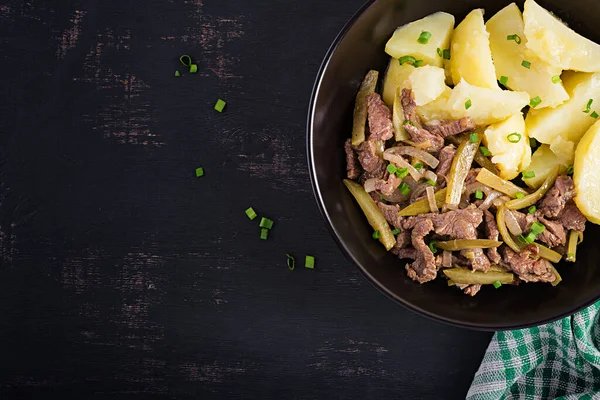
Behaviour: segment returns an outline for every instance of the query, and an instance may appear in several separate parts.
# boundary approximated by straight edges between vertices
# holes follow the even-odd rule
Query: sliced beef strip
[[[433,222],[429,219],[422,219],[414,225],[414,227],[411,233],[411,241],[417,253],[417,257],[414,262],[406,265],[406,270],[409,277],[414,280],[420,283],[424,283],[435,279],[437,275],[437,269],[434,255],[425,242],[424,237],[433,230]]]
[[[360,176],[361,170],[357,154],[355,148],[352,144],[349,138],[345,143],[344,147],[346,155],[346,163],[347,175],[348,179],[355,180]]]
[[[381,179],[385,175],[386,169],[386,163],[383,159],[378,149],[380,145],[379,141],[368,140],[360,144],[357,149],[359,162],[366,173],[366,178],[372,177]]]
[[[487,239],[493,240],[497,241],[499,237],[499,232],[494,215],[486,209],[484,212],[485,232]],[[490,248],[486,250],[487,256],[492,263],[497,264],[500,262],[501,258],[500,254],[498,252],[498,248]]]
[[[371,93],[367,98],[368,119],[370,132],[369,140],[387,140],[393,137],[392,113],[385,103],[382,101],[381,96],[377,93]]]
[[[465,117],[458,120],[452,121],[442,121],[441,123],[433,125],[426,125],[425,128],[427,130],[431,133],[443,138],[454,135],[474,130],[476,126],[473,120],[469,117]]]
[[[415,260],[417,257],[417,251],[411,246],[412,247],[397,248],[395,245],[390,251],[401,259],[410,259]],[[410,232],[406,231],[408,232],[405,232],[408,238],[408,242],[410,243]]]
[[[456,147],[451,144],[441,149],[438,156],[439,163],[435,171],[438,177],[437,183],[440,185],[440,189],[446,186],[446,179],[449,172],[450,171],[454,156],[456,152]]]
[[[519,253],[516,253],[511,249],[505,246],[501,250],[503,254],[503,266],[517,274],[520,279],[526,282],[553,282],[556,278],[551,268],[551,264],[546,260],[538,257],[538,248],[534,245],[529,245]]]
[[[392,226],[396,228],[400,229],[404,231],[402,228],[402,223],[403,217],[397,216],[401,208],[397,205],[390,205],[382,203],[383,202],[378,202],[377,204],[387,222]]]
[[[472,168],[468,173],[465,179],[464,185],[466,186],[473,183],[477,182],[476,178],[479,173],[481,170],[481,168]]]
[[[583,232],[585,229],[585,225],[587,221],[586,217],[582,214],[573,201],[569,201],[557,217],[557,221],[563,225],[566,229],[575,230]]]
[[[537,236],[537,239],[547,244],[551,247],[555,247],[566,244],[566,232],[562,224],[559,222],[545,219],[540,215],[536,215],[540,223],[542,223],[546,228],[542,233]]]
[[[430,132],[422,127],[420,118],[415,111],[417,106],[412,95],[412,90],[408,89],[403,89],[402,92],[401,102],[405,119],[409,123],[404,124],[404,128],[410,135],[412,140],[416,143],[421,143],[426,141],[430,141],[430,146],[425,150],[432,152],[438,152],[444,145],[444,139],[436,134]]]
[[[480,290],[482,286],[483,285],[477,284],[473,285],[469,285],[462,291],[466,294],[471,296],[475,296]]]
[[[402,179],[397,177],[395,174],[388,174],[387,179],[377,179],[375,182],[375,190],[383,194],[388,196],[392,195],[401,183]]]
[[[511,211],[516,218],[522,231],[526,234],[530,231],[531,225],[535,222],[539,222],[545,225],[546,229],[542,233],[537,236],[537,240],[541,241],[551,247],[555,247],[566,243],[566,233],[563,227],[557,222],[545,219],[539,211],[534,214],[525,214],[515,210]]]
[[[575,192],[574,184],[571,178],[565,175],[562,175],[557,177],[553,186],[546,194],[542,200],[538,208],[543,215],[548,218],[556,218],[560,213],[568,202],[574,198]]]

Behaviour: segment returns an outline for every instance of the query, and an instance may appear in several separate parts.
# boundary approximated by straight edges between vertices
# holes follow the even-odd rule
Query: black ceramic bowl
[[[475,8],[485,8],[487,18],[508,4],[510,0],[377,0],[365,4],[341,31],[326,55],[315,84],[309,110],[307,140],[308,161],[313,188],[318,204],[332,234],[347,256],[373,284],[392,299],[414,311],[437,320],[464,327],[486,330],[505,330],[537,325],[570,315],[600,298],[600,247],[596,240],[600,227],[589,223],[585,234],[586,238],[578,250],[576,264],[563,263],[557,266],[564,280],[557,288],[547,284],[523,284],[517,287],[485,288],[473,298],[447,286],[443,279],[421,285],[408,278],[402,261],[385,251],[378,241],[371,239],[372,231],[360,209],[342,183],[345,173],[344,141],[350,136],[354,98],[360,82],[369,69],[378,69],[383,76],[389,59],[384,50],[385,44],[397,27],[437,11],[444,11],[454,15],[458,24],[469,11]],[[587,0],[541,0],[540,4],[559,16],[578,32],[592,40],[600,43],[600,26],[597,19],[600,14],[600,2]]]

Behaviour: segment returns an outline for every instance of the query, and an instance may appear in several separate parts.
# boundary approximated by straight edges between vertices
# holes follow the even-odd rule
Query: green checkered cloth
[[[600,309],[600,302],[569,317],[541,326],[527,329],[499,332],[495,334],[488,348],[481,365],[475,376],[467,396],[467,400],[516,399],[600,399]]]

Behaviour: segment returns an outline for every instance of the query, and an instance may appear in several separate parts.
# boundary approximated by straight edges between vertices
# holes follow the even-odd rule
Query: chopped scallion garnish
[[[475,198],[478,199],[483,199],[483,192],[480,190],[476,190],[475,193]]]
[[[397,167],[391,163],[387,165],[386,169],[390,174],[394,174],[397,170]]]
[[[410,192],[410,187],[404,182],[402,182],[399,187],[400,192],[404,195],[408,195]]]
[[[499,80],[502,85],[506,86],[508,82],[508,77],[506,76],[502,76],[501,75],[500,80]]]
[[[590,114],[590,118],[591,117],[595,119],[596,119],[600,116],[599,115],[596,111],[594,111]]]
[[[537,146],[537,142],[534,138],[530,138],[529,140],[529,144],[532,148]]]
[[[426,31],[422,31],[418,39],[417,38],[418,43],[423,44],[427,44],[432,35],[431,34],[430,32]]]
[[[193,73],[191,74],[197,73],[198,69],[198,68],[197,64],[191,64],[190,67],[190,73]]]
[[[195,173],[196,171],[196,177],[202,177],[204,175],[204,171],[202,167],[198,167],[200,168],[196,168]]]
[[[305,258],[305,267],[310,269],[314,269],[315,260],[313,256],[311,256],[307,255]]]
[[[396,228],[393,231],[392,229],[392,234],[395,236],[399,235],[402,231],[400,229]]]
[[[477,133],[473,133],[469,135],[469,137],[470,143],[474,143],[478,142],[479,138],[478,134]]]
[[[531,99],[530,102],[530,107],[534,108],[538,106],[542,101],[539,96],[535,96],[537,97]]]
[[[528,207],[528,212],[529,214],[533,214],[535,213],[537,209],[535,205]]]
[[[569,165],[566,171],[567,176],[568,175],[572,175],[574,171],[574,167],[573,165]]]
[[[432,253],[437,253],[436,241],[431,241],[428,246]]]
[[[221,99],[218,99],[214,107],[215,110],[219,112],[222,112],[225,106],[226,106],[226,102]]]
[[[269,231],[267,228],[261,228],[260,239],[265,240],[267,239]]]
[[[567,256],[567,260],[571,260],[576,257],[575,256],[573,253],[568,253]]]
[[[438,47],[436,50],[437,53],[439,57],[443,58],[443,51]]]
[[[493,284],[494,288],[498,289],[499,288],[503,285],[502,284],[501,282],[497,280],[498,281],[493,282]]]
[[[409,173],[408,168],[399,168],[395,171],[395,175],[399,178],[405,178],[408,174]]]
[[[556,75],[552,77],[552,83],[557,84],[561,82],[562,82],[560,75]]]
[[[257,216],[257,215],[253,208],[251,207],[249,207],[249,208],[245,210],[246,215],[247,215],[250,220],[254,220]]]
[[[586,105],[586,108],[582,111],[585,113],[589,113],[591,110],[591,106],[593,102],[593,99],[589,99]]]
[[[507,140],[511,143],[518,143],[521,139],[522,136],[519,133],[515,132],[513,133],[512,133],[507,136]]]
[[[531,63],[525,60],[523,60],[521,64],[524,67],[528,69],[530,69],[531,65]]]
[[[425,61],[421,60],[416,60],[413,65],[415,66],[413,67],[420,67],[423,63]]]
[[[534,171],[524,171],[522,174],[522,179],[527,179],[534,178],[536,176]]]
[[[259,225],[261,228],[272,229],[274,221],[268,218],[264,217],[262,217]]]
[[[509,35],[507,36],[507,40],[514,40],[517,44],[521,44],[522,41],[520,36],[516,34],[512,34],[514,35]]]
[[[380,231],[379,230],[375,230],[372,234],[373,239],[379,239],[380,235]]]
[[[546,229],[545,225],[542,224],[538,222],[534,222],[531,226],[531,232],[535,234],[536,236],[541,233]]]
[[[447,49],[443,50],[443,58],[447,60],[450,60],[451,56],[451,52],[450,49]]]
[[[469,110],[468,109],[472,106],[472,103],[470,99],[468,99],[465,103],[465,109]]]
[[[179,60],[180,60],[181,64],[186,67],[190,67],[192,64],[192,60],[190,56],[188,55],[182,55]]]
[[[525,197],[524,193],[520,192],[517,192],[515,195],[515,196],[517,199],[521,199]]]
[[[178,77],[182,76],[181,75],[181,74],[177,69],[175,72],[175,76]]]
[[[487,157],[491,156],[491,152],[485,147],[484,146],[480,146],[479,148],[480,152],[483,156]]]
[[[399,62],[401,66],[402,65],[406,63],[413,64],[417,61],[416,60],[413,56],[409,56],[403,56],[399,58]]]
[[[295,266],[295,258],[289,254],[286,253],[287,261],[287,265],[289,269],[290,270],[294,270]]]
[[[416,163],[414,166],[415,169],[420,172],[423,168],[423,164],[421,163]]]
[[[432,186],[436,186],[437,184],[437,183],[430,179],[426,180],[425,182]]]

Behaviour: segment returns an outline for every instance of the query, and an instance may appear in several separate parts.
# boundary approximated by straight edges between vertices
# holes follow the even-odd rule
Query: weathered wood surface
[[[311,86],[324,53],[339,30],[363,0],[242,0],[98,1],[0,0],[0,94],[0,379],[0,398],[122,399],[139,398],[350,399],[463,398],[491,335],[447,327],[408,312],[378,293],[341,254],[325,228],[312,195],[305,161],[305,119]],[[243,214],[248,205],[277,221],[268,241],[260,241],[258,226]],[[284,253],[294,253],[302,264],[305,253],[317,257],[317,269],[287,271]],[[180,54],[191,54],[199,64],[198,74],[174,78]],[[211,109],[219,96],[229,102],[223,115]],[[199,180],[193,175],[195,167],[203,165],[206,175]]]

